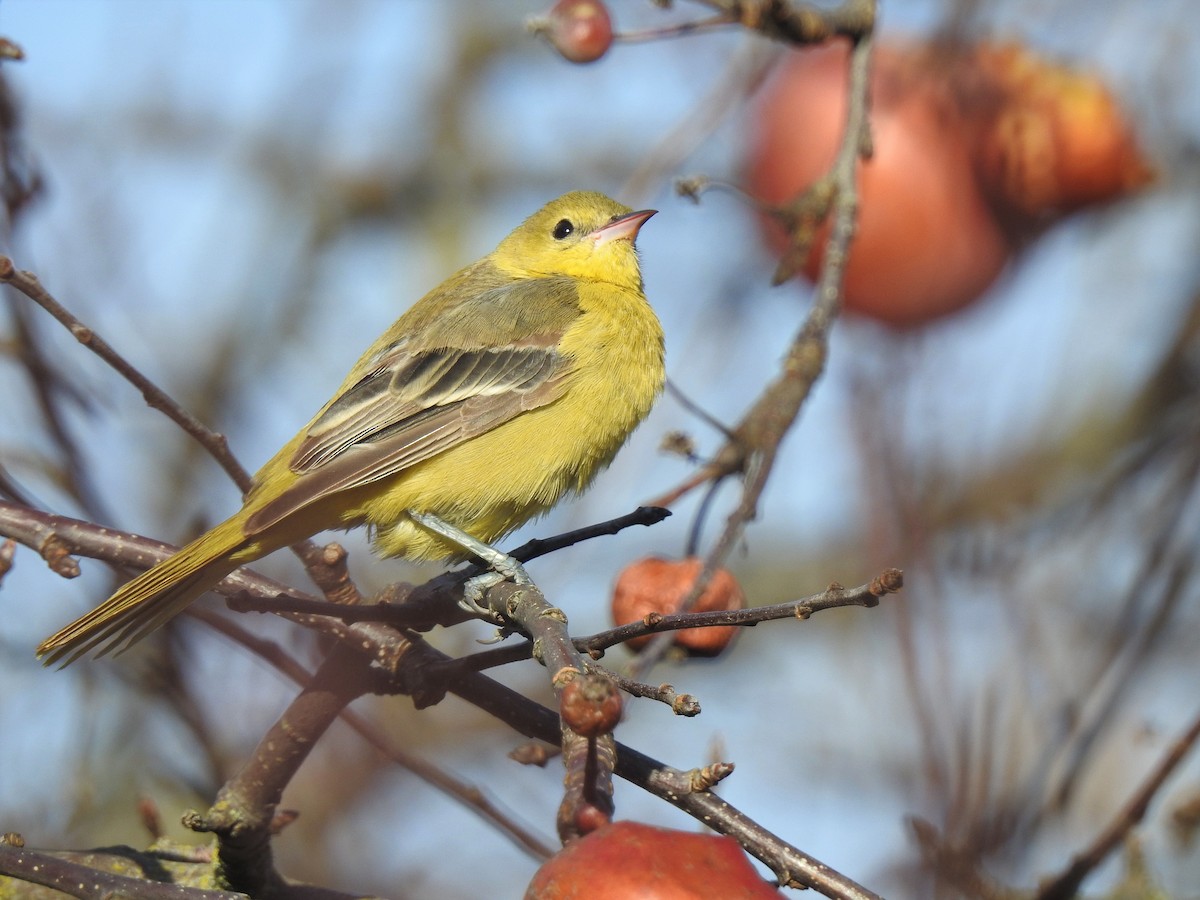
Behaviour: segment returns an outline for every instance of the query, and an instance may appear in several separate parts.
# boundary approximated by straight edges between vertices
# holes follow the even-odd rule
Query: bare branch
[[[364,740],[387,758],[493,824],[515,844],[535,859],[546,859],[554,852],[529,829],[517,822],[513,816],[503,810],[479,787],[464,781],[428,761],[405,750],[367,718],[349,709],[343,709],[338,717]],[[254,653],[299,685],[311,684],[312,674],[275,642],[260,638],[241,628],[229,618],[205,609],[195,609],[193,615],[232,641]]]
[[[57,320],[82,344],[98,356],[139,390],[148,405],[162,412],[206,449],[225,470],[244,493],[249,489],[251,481],[250,475],[231,454],[225,437],[210,430],[112,348],[108,343],[71,313],[48,292],[32,272],[16,269],[11,259],[0,256],[0,282],[10,285],[43,308]]]
[[[708,612],[689,612],[670,615],[656,615],[590,636],[576,639],[577,646],[589,651],[600,651],[640,636],[664,633],[693,627],[754,626],[762,622],[791,618],[806,620],[816,612],[848,606],[876,607],[881,596],[899,591],[903,585],[903,573],[897,569],[888,569],[869,583],[849,590],[835,583],[821,593],[802,599],[781,604],[737,610],[720,610]],[[654,647],[652,642],[642,649],[641,654]],[[630,667],[644,672],[645,666]],[[669,646],[671,640],[668,634],[666,640]]]
[[[82,858],[99,863],[102,858],[118,860],[127,867],[129,863],[127,856],[116,854],[86,853],[58,854],[37,851],[14,845],[8,841],[0,841],[0,873],[25,882],[45,886],[81,900],[108,900],[118,897],[134,900],[244,900],[246,894],[217,890],[208,890],[174,882],[154,881],[113,873],[76,860]],[[5,890],[5,896],[15,896]]]
[[[1076,896],[1083,882],[1123,841],[1136,825],[1142,821],[1152,801],[1165,781],[1177,768],[1200,738],[1200,714],[1198,714],[1186,730],[1171,746],[1140,787],[1133,795],[1110,824],[1100,833],[1089,847],[1075,856],[1065,871],[1042,884],[1035,896],[1037,900],[1067,900]]]

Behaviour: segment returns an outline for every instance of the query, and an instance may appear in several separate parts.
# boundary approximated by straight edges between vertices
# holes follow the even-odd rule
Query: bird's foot
[[[530,584],[532,581],[521,564],[516,559],[473,537],[464,531],[431,514],[409,510],[408,515],[421,526],[458,545],[492,569],[469,579],[464,585],[463,594],[458,605],[473,616],[503,625],[503,616],[485,604],[487,590],[507,580],[517,584]]]

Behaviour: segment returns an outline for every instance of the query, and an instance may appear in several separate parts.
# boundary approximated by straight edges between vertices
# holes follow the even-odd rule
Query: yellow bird
[[[645,296],[634,240],[653,210],[634,211],[596,192],[571,192],[547,204],[506,237],[492,253],[449,278],[410,308],[361,356],[331,401],[258,472],[239,512],[123,586],[103,604],[45,640],[36,651],[46,664],[127,647],[164,623],[238,567],[323,530],[369,525],[379,554],[416,560],[464,557],[455,529],[488,544],[552,507],[566,492],[583,490],[610,461],[660,393],[665,380],[663,330]]]

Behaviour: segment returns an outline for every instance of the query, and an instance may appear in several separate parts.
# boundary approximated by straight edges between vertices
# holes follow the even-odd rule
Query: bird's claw
[[[501,625],[503,621],[502,616],[486,604],[486,593],[493,587],[507,579],[500,573],[493,570],[468,579],[463,586],[463,593],[458,602],[458,606],[472,616]]]
[[[410,510],[408,515],[422,526],[463,548],[487,565],[491,570],[471,578],[464,584],[462,596],[458,602],[459,607],[472,616],[503,626],[505,617],[486,603],[486,594],[492,588],[507,580],[519,585],[533,583],[523,566],[515,559],[476,539],[465,532],[434,515]]]
[[[486,596],[489,590],[506,581],[519,585],[533,583],[519,562],[510,557],[502,555],[500,559],[488,560],[494,569],[468,579],[463,586],[463,594],[458,603],[459,607],[475,617],[501,625],[505,623],[503,615],[487,603]]]

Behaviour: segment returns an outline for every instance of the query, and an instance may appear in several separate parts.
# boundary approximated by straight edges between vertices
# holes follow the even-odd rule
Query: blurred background
[[[875,610],[849,609],[752,629],[717,661],[662,666],[649,677],[699,696],[704,715],[684,721],[659,704],[631,703],[619,739],[682,769],[725,758],[739,767],[720,793],[791,843],[888,897],[955,895],[953,866],[1023,889],[1061,868],[1117,811],[1197,714],[1200,417],[1196,397],[1200,216],[1200,9],[1187,0],[1009,0],[987,3],[884,3],[881,35],[1006,37],[1095,71],[1120,99],[1159,178],[1136,198],[1068,218],[1025,246],[977,303],[923,327],[897,330],[859,316],[838,322],[828,369],[786,443],[755,520],[729,563],[753,605],[777,603],[902,567],[907,587]],[[4,251],[156,382],[220,432],[253,470],[321,406],[365,346],[426,289],[482,254],[548,198],[582,187],[661,210],[639,237],[646,291],[664,323],[671,380],[712,415],[733,424],[775,370],[811,299],[802,281],[769,286],[776,261],[753,210],[733,193],[707,193],[697,205],[673,193],[681,174],[740,181],[757,112],[738,79],[765,66],[770,44],[736,28],[669,41],[618,45],[595,65],[572,66],[524,30],[541,3],[431,0],[3,0],[0,31],[26,51],[2,70],[20,114],[18,155],[42,185],[6,236]],[[64,582],[22,548],[0,586],[0,831],[20,831],[34,848],[148,843],[137,801],[150,799],[174,837],[182,810],[206,805],[295,692],[267,665],[188,619],[123,658],[47,672],[32,657],[37,641],[111,592],[112,573],[85,559],[81,578]],[[198,448],[46,316],[15,294],[0,307],[0,458],[7,476],[43,507],[179,543],[237,508],[238,492]],[[301,814],[275,844],[281,871],[319,884],[409,898],[518,897],[537,864],[481,820],[336,727],[316,749],[283,801]],[[417,714],[405,699],[357,705],[405,746],[473,782],[551,842],[562,770],[519,767],[505,756],[519,742],[509,730],[454,699]],[[625,513],[689,476],[693,464],[657,449],[667,432],[688,431],[703,456],[721,437],[667,395],[591,493],[516,534],[507,546]],[[610,587],[621,567],[646,554],[682,555],[700,506],[691,495],[664,524],[590,542],[533,563],[530,572],[580,636],[606,627]],[[1200,763],[1190,757],[1159,794],[1137,836],[1152,880],[1170,896],[1200,896],[1200,857],[1191,832],[1200,804]],[[371,557],[363,534],[350,534],[351,568],[364,591],[437,572]],[[649,28],[705,13],[683,0],[667,13],[642,0],[612,0],[620,29]],[[687,829],[695,823],[650,795],[618,785],[618,816]],[[310,637],[268,617],[246,617],[244,625],[316,660]],[[489,630],[471,624],[431,636],[448,653],[470,653]],[[545,674],[530,663],[496,674],[531,696],[548,697]],[[738,493],[726,485],[701,525],[701,549],[716,536]],[[1110,859],[1087,888],[1102,895],[1127,877],[1129,854]],[[280,553],[255,568],[305,585],[298,563]],[[32,345],[57,375],[35,383],[25,360]]]

